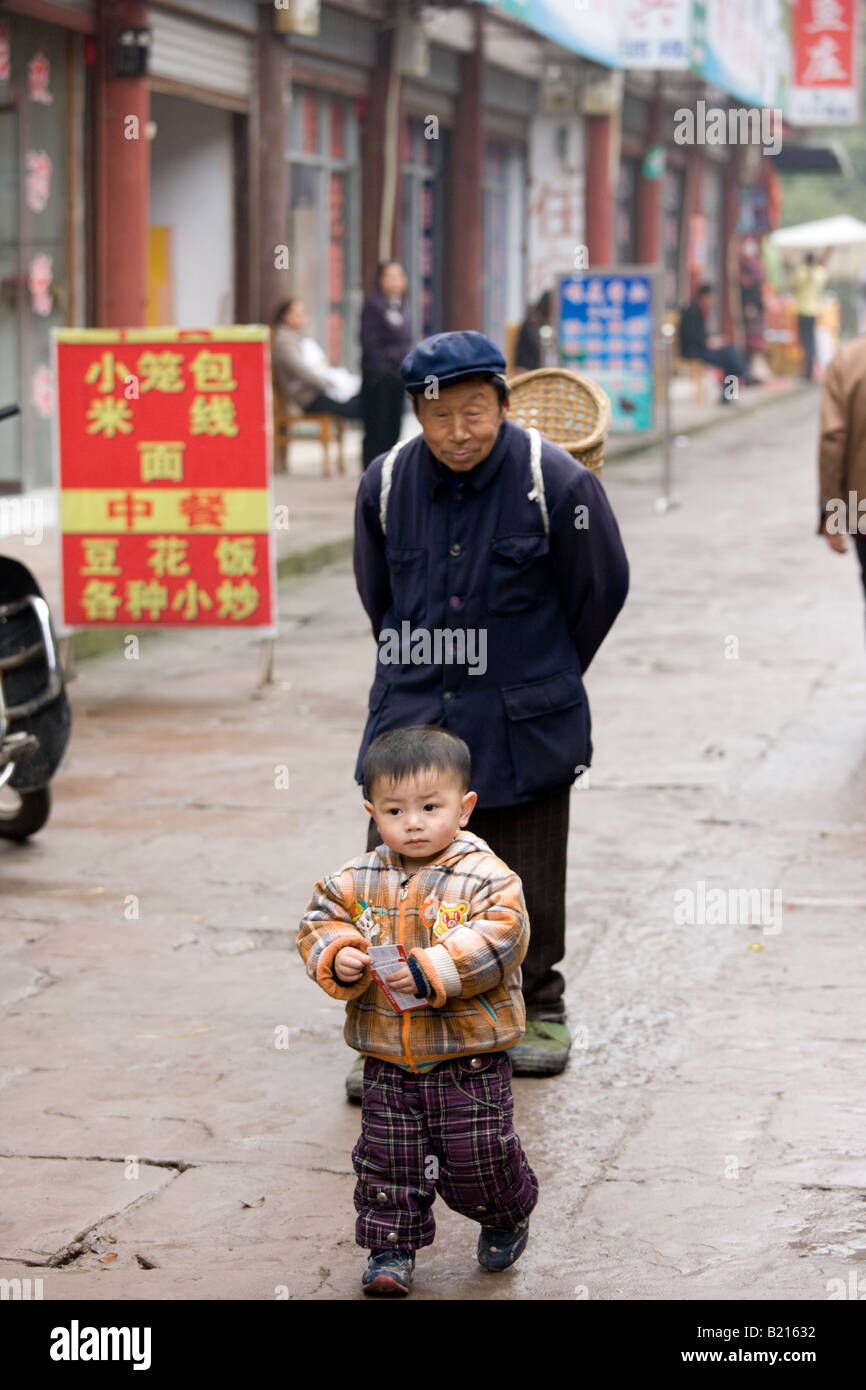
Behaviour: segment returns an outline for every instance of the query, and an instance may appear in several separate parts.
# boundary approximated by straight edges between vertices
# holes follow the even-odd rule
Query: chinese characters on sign
[[[53,281],[53,259],[44,253],[38,253],[31,258],[28,269],[28,287],[30,291],[32,308],[35,313],[43,317],[50,315],[53,303],[52,285]]]
[[[796,121],[815,124],[855,124],[859,119],[860,106],[858,64],[858,18],[855,0],[795,0],[794,17],[794,68],[791,101],[791,117]]]
[[[30,150],[26,154],[26,202],[29,209],[37,213],[44,211],[49,201],[50,193],[52,166],[51,159],[45,151]]]
[[[253,327],[191,332],[172,330],[57,330],[58,429],[64,624],[72,628],[91,624],[273,627],[275,596],[271,517],[271,437],[267,329]]]
[[[689,64],[690,44],[691,0],[625,0],[625,6],[621,14],[620,54],[624,66],[628,68],[686,68]]]
[[[43,104],[52,104],[54,99],[49,87],[50,79],[50,61],[40,49],[27,64],[28,80],[28,94],[31,101]]]
[[[583,277],[561,277],[559,284],[559,331],[560,353],[563,364],[590,377],[604,389],[610,398],[613,431],[634,432],[651,428],[653,421],[653,279],[650,271],[628,272],[605,270]]]

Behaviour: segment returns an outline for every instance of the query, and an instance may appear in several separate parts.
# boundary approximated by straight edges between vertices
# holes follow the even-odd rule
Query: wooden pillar
[[[585,236],[590,267],[612,264],[615,260],[614,213],[616,202],[616,177],[612,167],[614,135],[612,114],[602,115],[587,115],[586,121],[585,230]]]
[[[127,30],[142,30],[148,28],[147,7],[141,0],[98,0],[97,33],[95,168],[95,311],[97,327],[141,327],[146,321],[148,286],[150,148],[146,130],[150,117],[149,77],[116,77],[120,35]]]
[[[400,232],[401,184],[399,173],[402,123],[402,84],[398,75],[391,70],[393,49],[396,42],[394,15],[379,27],[376,38],[376,62],[369,79],[363,140],[363,178],[361,224],[362,276],[365,292],[370,293],[376,288],[376,271],[380,260],[381,224],[386,175],[386,153],[391,141],[391,157],[396,166],[396,184],[387,254],[395,257],[400,255]],[[391,95],[389,121],[389,90]]]
[[[744,337],[740,297],[739,256],[739,240],[736,232],[739,215],[738,161],[734,158],[726,166],[724,172],[722,217],[723,225],[721,230],[723,253],[723,283],[721,287],[722,319],[722,331],[726,338],[732,338],[739,346],[744,347]]]
[[[662,262],[663,256],[662,221],[662,195],[663,177],[649,179],[641,172],[638,182],[638,220],[637,251],[639,263],[650,265]],[[650,113],[644,155],[654,146],[661,143],[662,103],[657,83],[656,92],[650,105]]]
[[[462,54],[460,60],[460,87],[456,105],[454,133],[451,143],[450,165],[451,181],[444,260],[446,269],[443,310],[446,330],[481,330],[483,322],[482,273],[483,249],[483,173],[484,149],[482,98],[483,74],[483,28],[480,6],[474,6],[474,42],[472,52]]]
[[[682,244],[682,265],[683,295],[688,300],[692,299],[699,283],[704,277],[704,272],[694,266],[691,261],[692,241],[692,217],[700,213],[702,202],[703,160],[695,148],[691,148],[688,153],[685,180],[685,233]]]
[[[260,5],[258,9],[258,31],[256,40],[257,78],[254,106],[252,147],[254,155],[251,182],[250,260],[253,269],[252,304],[258,322],[270,323],[276,304],[290,296],[290,269],[285,265],[289,215],[289,125],[290,79],[289,56],[282,36],[274,31],[274,11],[272,6]]]

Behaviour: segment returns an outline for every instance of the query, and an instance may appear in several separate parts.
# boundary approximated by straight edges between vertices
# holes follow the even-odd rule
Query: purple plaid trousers
[[[361,1135],[352,1154],[357,1179],[354,1200],[357,1213],[356,1244],[365,1248],[390,1248],[412,1251],[433,1243],[436,1228],[431,1207],[437,1192],[450,1208],[486,1226],[511,1229],[530,1214],[537,1202],[538,1183],[513,1128],[512,1066],[507,1051],[455,1058],[419,1075],[369,1056],[365,1061]]]

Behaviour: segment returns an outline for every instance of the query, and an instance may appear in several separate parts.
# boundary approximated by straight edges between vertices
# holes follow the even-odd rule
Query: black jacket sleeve
[[[392,601],[388,568],[385,551],[385,537],[382,531],[379,516],[382,462],[376,461],[365,470],[360,483],[356,499],[354,545],[354,571],[359,595],[370,620],[374,636],[378,639],[384,616]]]
[[[570,634],[577,651],[582,672],[586,671],[624,603],[629,588],[629,567],[616,520],[601,483],[589,469],[577,464],[555,495],[547,491],[550,526],[549,547],[560,597],[567,616]]]

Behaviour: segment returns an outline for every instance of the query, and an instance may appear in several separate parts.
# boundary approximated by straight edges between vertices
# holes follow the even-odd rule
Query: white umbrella
[[[780,249],[813,249],[866,244],[866,223],[852,216],[845,214],[780,229],[771,234],[769,240]]]

